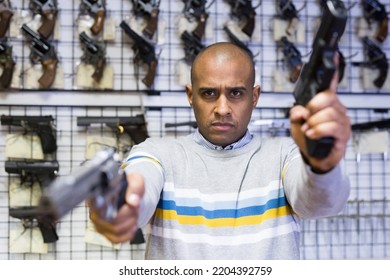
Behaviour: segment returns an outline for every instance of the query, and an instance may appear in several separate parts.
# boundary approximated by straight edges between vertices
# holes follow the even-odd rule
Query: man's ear
[[[253,87],[253,105],[254,109],[256,107],[261,93],[261,89],[260,85],[257,85]]]
[[[187,84],[185,88],[188,102],[189,102],[190,106],[192,106],[192,86],[191,84]]]

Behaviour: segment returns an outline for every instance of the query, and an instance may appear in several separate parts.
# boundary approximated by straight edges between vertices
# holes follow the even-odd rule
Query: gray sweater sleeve
[[[137,173],[141,174],[143,176],[145,184],[145,192],[140,204],[140,215],[138,221],[138,226],[141,227],[145,226],[153,215],[159,201],[164,182],[164,171],[157,155],[154,152],[154,146],[152,142],[148,140],[137,146],[134,146],[124,163],[126,167],[125,168],[126,174]]]
[[[342,211],[348,199],[350,190],[350,184],[349,179],[343,167],[342,161],[330,171],[325,174],[317,174],[311,171],[311,168],[303,162],[299,152],[294,154],[294,156],[288,159],[284,167],[282,178],[287,198],[295,213],[302,218],[318,218],[336,215]]]

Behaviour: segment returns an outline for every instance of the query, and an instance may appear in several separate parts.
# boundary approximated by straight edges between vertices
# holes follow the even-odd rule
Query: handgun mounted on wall
[[[377,31],[375,37],[379,42],[384,42],[387,37],[388,33],[388,23],[389,19],[388,12],[386,12],[386,10],[385,5],[376,0],[362,0],[361,2],[363,9],[363,15],[368,24],[370,25],[373,21],[378,23],[378,26]]]
[[[56,23],[58,10],[57,5],[57,0],[30,0],[30,5],[29,5],[34,14],[40,14],[42,19],[42,23],[38,30],[39,35],[45,39],[47,39],[53,35]]]
[[[226,0],[229,4],[231,8],[231,15],[236,18],[245,23],[241,30],[248,36],[251,37],[253,33],[255,26],[255,18],[256,14],[255,9],[252,5],[252,1],[250,0]]]
[[[49,186],[52,181],[56,178],[59,168],[59,163],[55,160],[50,161],[38,160],[7,160],[5,163],[5,171],[10,174],[19,174],[21,178],[21,185],[28,183],[31,187],[35,182],[39,182],[42,191]],[[38,226],[42,235],[44,243],[51,243],[58,240],[58,236],[56,230],[55,222],[51,222],[49,223],[42,220],[37,216],[33,214],[37,206],[23,206],[21,207],[13,207],[9,209],[9,215],[22,221],[24,228],[32,228]]]
[[[183,40],[185,56],[184,60],[189,64],[192,64],[195,58],[199,53],[205,47],[201,42],[199,38],[192,33],[190,33],[186,30],[180,35],[182,42]]]
[[[7,125],[18,126],[23,128],[27,131],[31,131],[36,133],[39,137],[41,144],[43,153],[47,154],[48,153],[54,153],[57,149],[57,145],[54,127],[53,122],[54,120],[52,116],[13,116],[1,115],[1,125]]]
[[[364,51],[365,55],[368,59],[362,62],[352,62],[352,65],[355,66],[366,67],[371,69],[375,69],[379,70],[379,74],[373,81],[374,86],[378,88],[382,88],[386,81],[388,73],[389,64],[388,59],[385,52],[375,42],[371,40],[366,36],[361,39],[364,45]]]
[[[83,32],[79,34],[80,41],[82,42],[82,46],[84,53],[81,58],[82,63],[93,65],[95,69],[94,73],[92,75],[93,81],[100,82],[103,76],[106,65],[106,49],[104,43],[98,41],[91,38],[83,31]]]
[[[142,80],[142,81],[149,89],[153,84],[156,73],[158,61],[157,60],[154,46],[133,30],[130,27],[125,21],[120,22],[120,26],[125,33],[132,39],[133,43],[132,48],[135,54],[134,59],[136,63],[140,60],[147,64],[149,68],[147,74]]]
[[[80,6],[80,10],[82,14],[88,14],[92,17],[94,18],[94,22],[90,29],[93,35],[98,35],[103,29],[104,24],[105,20],[106,12],[105,4],[105,0],[81,0]]]
[[[123,133],[127,133],[134,142],[135,144],[139,144],[149,137],[147,132],[146,123],[144,115],[139,114],[139,115],[128,117],[77,117],[77,126],[89,126],[93,124],[103,124],[112,129],[115,133],[115,134],[119,135]]]
[[[206,7],[207,0],[183,0],[184,4],[183,15],[190,21],[194,21],[194,19],[197,23],[197,26],[195,28],[191,33],[195,36],[200,40],[202,39],[205,33],[206,23],[209,15],[206,10],[206,9],[211,6],[214,1],[214,0]]]
[[[46,188],[56,177],[59,169],[59,163],[55,160],[48,161],[42,160],[5,160],[5,171],[9,174],[19,174],[21,178],[21,184],[27,183],[31,185],[35,182],[39,183],[42,189]]]
[[[33,62],[39,61],[43,68],[43,75],[37,80],[42,88],[46,89],[51,87],[55,80],[57,68],[58,60],[56,52],[54,46],[47,41],[38,34],[31,29],[25,24],[23,24],[21,29],[30,41],[31,53],[30,57]]]
[[[284,59],[289,68],[290,72],[289,78],[290,82],[294,83],[297,81],[301,71],[303,65],[302,58],[301,54],[297,47],[291,42],[288,40],[286,36],[282,36],[281,40],[280,41],[282,47],[282,51],[284,56]]]
[[[278,12],[278,16],[282,18],[284,20],[288,21],[288,26],[287,26],[285,31],[287,35],[292,35],[296,31],[299,20],[298,11],[295,6],[292,0],[276,0],[276,7]]]
[[[338,43],[341,37],[344,32],[347,20],[347,10],[342,1],[336,0],[327,0],[324,7],[320,26],[315,36],[312,46],[313,50],[310,57],[309,61],[304,65],[293,93],[297,104],[304,106],[318,93],[329,88],[334,75],[338,67],[334,61],[336,53],[338,52]],[[306,136],[306,141],[307,151],[310,156],[318,158],[324,158],[328,156],[334,144],[334,137],[326,137],[319,139],[311,139]]]
[[[15,65],[15,62],[13,58],[12,47],[13,46],[9,45],[4,41],[0,41],[0,65],[2,68],[2,73],[0,77],[0,90],[3,89],[9,88],[11,84]]]
[[[133,11],[136,16],[141,16],[145,17],[147,21],[147,26],[143,29],[143,33],[146,37],[151,38],[153,37],[157,29],[159,12],[160,12],[159,7],[161,0],[132,0],[133,6]]]

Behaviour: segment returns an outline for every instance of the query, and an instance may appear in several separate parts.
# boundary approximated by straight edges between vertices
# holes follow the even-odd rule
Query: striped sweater
[[[255,136],[246,146],[233,150],[212,150],[197,144],[192,135],[175,139],[167,138],[151,138],[133,148],[126,162],[126,173],[139,172],[145,177],[145,194],[142,201],[139,222],[142,227],[148,224],[146,254],[146,259],[299,259],[300,227],[300,218],[316,218],[335,215],[342,210],[349,193],[349,182],[339,165],[326,174],[320,175],[312,173],[302,160],[298,149],[291,139],[287,138],[262,139]]]

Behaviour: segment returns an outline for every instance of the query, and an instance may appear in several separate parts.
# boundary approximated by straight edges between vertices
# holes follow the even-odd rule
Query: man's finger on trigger
[[[127,178],[128,185],[126,193],[126,200],[127,204],[132,205],[130,206],[138,207],[140,204],[141,199],[144,193],[144,180],[142,176],[140,174],[136,173],[130,173],[132,174],[128,174],[126,178]]]

